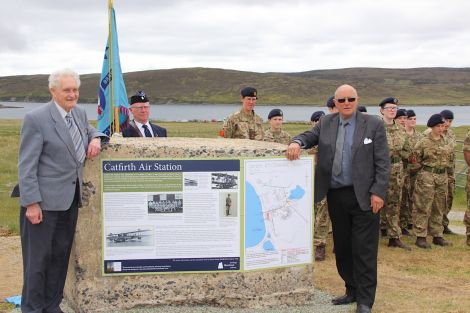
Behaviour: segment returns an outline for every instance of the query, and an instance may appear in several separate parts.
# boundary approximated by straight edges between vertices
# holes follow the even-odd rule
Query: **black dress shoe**
[[[351,295],[345,294],[345,295],[332,299],[332,304],[335,305],[341,305],[350,304],[356,302],[356,297]]]
[[[371,308],[364,304],[358,304],[356,311],[356,313],[369,313],[371,312]]]

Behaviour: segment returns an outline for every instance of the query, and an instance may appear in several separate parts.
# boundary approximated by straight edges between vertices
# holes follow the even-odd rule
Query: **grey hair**
[[[80,87],[80,81],[79,74],[73,70],[68,68],[63,69],[57,70],[51,73],[48,79],[49,85],[49,89],[57,87],[60,87],[60,78],[65,77],[73,77],[77,83],[77,87]]]

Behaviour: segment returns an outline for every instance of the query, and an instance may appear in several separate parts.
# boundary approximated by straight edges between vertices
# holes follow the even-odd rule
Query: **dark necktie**
[[[144,128],[145,137],[153,137],[149,129],[148,130],[148,126],[144,124],[144,125],[141,126]]]
[[[71,137],[73,141],[76,153],[77,160],[81,163],[84,161],[85,157],[85,149],[83,143],[83,141],[78,128],[73,119],[72,115],[68,112],[65,117],[66,121]]]
[[[345,133],[345,128],[348,124],[347,122],[345,125],[341,124],[338,130],[338,134],[337,135],[335,152],[333,164],[333,175],[338,176],[341,174],[342,166],[342,155],[344,143]]]

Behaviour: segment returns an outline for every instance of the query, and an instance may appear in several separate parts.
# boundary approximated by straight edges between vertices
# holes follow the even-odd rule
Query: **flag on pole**
[[[129,114],[129,106],[127,98],[127,94],[120,64],[117,30],[114,9],[112,4],[112,0],[109,0],[109,33],[104,58],[99,88],[98,119],[98,129],[102,132],[110,136],[115,132],[120,132],[120,128],[124,129],[128,126]]]

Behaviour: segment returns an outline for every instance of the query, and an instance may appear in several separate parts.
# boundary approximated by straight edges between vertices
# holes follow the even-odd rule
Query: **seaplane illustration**
[[[136,231],[117,233],[110,233],[105,237],[111,242],[116,242],[114,243],[133,241],[141,241],[143,237],[150,236],[152,235],[150,234],[146,234],[146,232],[152,231],[148,229],[144,230],[138,229]]]
[[[212,183],[215,188],[220,189],[229,189],[235,187],[237,184],[237,176],[224,173],[212,173]]]

